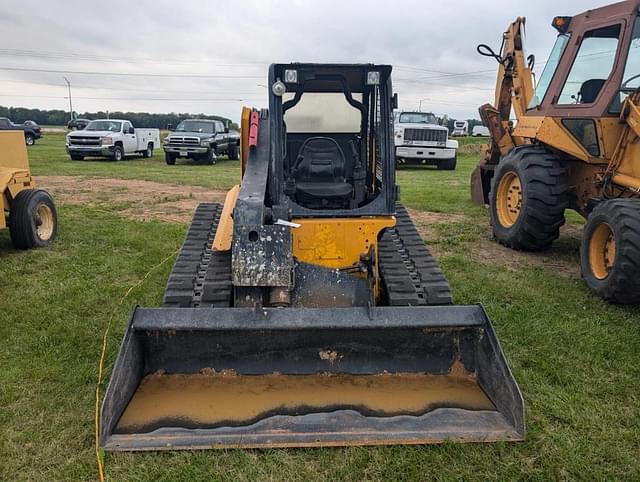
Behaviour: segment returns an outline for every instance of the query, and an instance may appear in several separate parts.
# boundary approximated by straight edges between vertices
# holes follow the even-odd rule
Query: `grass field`
[[[581,281],[577,267],[581,221],[574,214],[551,253],[532,255],[511,252],[492,243],[485,209],[471,205],[468,195],[468,177],[477,159],[476,141],[467,141],[455,173],[422,168],[402,169],[398,175],[403,200],[411,209],[426,240],[438,255],[454,290],[457,303],[483,303],[493,321],[505,353],[525,397],[528,430],[526,442],[511,444],[280,450],[233,450],[209,452],[145,454],[106,454],[108,481],[268,480],[444,480],[581,479],[585,480],[640,479],[640,309],[611,306],[591,295]],[[93,453],[94,392],[102,334],[111,316],[114,320],[107,355],[107,375],[111,368],[133,303],[154,307],[160,302],[171,261],[159,268],[119,306],[123,294],[161,260],[175,252],[181,244],[187,224],[163,222],[151,216],[144,222],[126,216],[131,203],[96,191],[96,202],[59,201],[60,230],[58,242],[50,249],[28,252],[13,251],[6,231],[0,234],[0,480],[96,480],[97,474]],[[50,134],[29,150],[35,176],[70,176],[80,187],[89,176],[144,180],[183,185],[188,200],[191,185],[224,190],[238,181],[238,162],[221,160],[216,166],[166,166],[160,152],[149,160],[71,162],[65,154],[62,134]]]

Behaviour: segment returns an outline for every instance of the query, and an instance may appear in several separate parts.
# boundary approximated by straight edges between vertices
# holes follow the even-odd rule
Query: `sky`
[[[216,1],[112,0],[100,3],[90,1],[2,0],[0,23],[0,105],[69,110],[66,77],[71,84],[73,109],[79,112],[104,110],[119,111],[214,113],[238,121],[242,105],[265,107],[267,102],[267,67],[272,62],[367,62],[393,65],[393,84],[403,110],[421,110],[456,118],[477,118],[477,106],[492,101],[497,67],[495,60],[477,55],[475,48],[480,42],[499,49],[502,33],[517,16],[527,16],[526,51],[537,55],[538,74],[557,36],[549,23],[555,15],[571,15],[603,5],[603,0],[483,0],[405,0],[389,1],[367,0],[250,0]]]

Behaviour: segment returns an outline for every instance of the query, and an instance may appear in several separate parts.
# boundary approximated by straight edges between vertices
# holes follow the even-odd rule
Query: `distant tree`
[[[141,112],[125,112],[113,111],[108,113],[110,118],[123,118],[131,120],[134,125],[138,127],[144,127],[165,128],[170,124],[174,126],[178,124],[181,120],[188,118],[197,118],[219,120],[228,124],[230,129],[238,129],[238,125],[225,117],[219,116],[202,114],[178,113],[156,114]],[[10,107],[0,106],[0,117],[7,117],[16,123],[22,123],[27,120],[32,120],[42,125],[65,125],[69,119],[68,112],[61,110],[47,110],[33,109],[18,107]],[[102,111],[92,112],[76,113],[76,117],[83,118],[94,119],[107,117],[107,113]]]

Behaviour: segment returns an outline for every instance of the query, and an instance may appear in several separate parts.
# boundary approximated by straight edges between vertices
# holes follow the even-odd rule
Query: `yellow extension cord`
[[[180,248],[178,248],[159,263],[151,268],[139,281],[130,287],[119,301],[112,313],[109,319],[103,336],[102,349],[99,361],[98,370],[98,377],[95,395],[95,452],[98,469],[98,474],[100,482],[105,481],[103,452],[100,449],[99,443],[100,425],[100,386],[102,382],[104,363],[107,347],[108,336],[114,315],[118,309],[124,302],[131,293],[134,290],[142,285],[154,271],[162,266],[179,252]]]

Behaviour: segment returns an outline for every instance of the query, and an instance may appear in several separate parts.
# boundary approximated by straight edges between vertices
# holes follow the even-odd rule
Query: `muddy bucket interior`
[[[276,447],[435,443],[447,440],[464,442],[479,441],[520,440],[524,437],[523,402],[486,314],[481,306],[451,306],[441,307],[306,309],[224,309],[182,308],[135,309],[116,362],[102,408],[101,445],[110,450],[148,450],[247,447]]]

